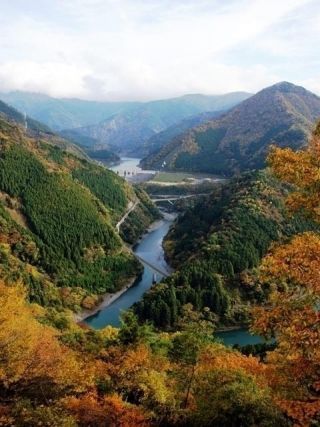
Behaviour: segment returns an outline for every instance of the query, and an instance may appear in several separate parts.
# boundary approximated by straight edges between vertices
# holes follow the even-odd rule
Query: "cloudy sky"
[[[254,92],[270,84],[284,80],[303,85],[320,95],[320,0],[31,0],[0,0],[0,91],[21,90],[41,92],[58,97],[77,97],[88,99],[124,100],[163,98],[188,93],[221,93],[238,90]]]

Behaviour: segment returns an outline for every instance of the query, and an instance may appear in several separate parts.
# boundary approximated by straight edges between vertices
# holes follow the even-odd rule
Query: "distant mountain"
[[[61,99],[53,98],[44,94],[19,91],[5,93],[0,93],[0,99],[12,106],[49,126],[52,130],[59,131],[63,129],[80,127],[99,122],[113,115],[140,105],[138,102],[106,102],[88,101],[77,99]]]
[[[212,112],[206,112],[195,115],[185,119],[152,136],[152,137],[145,142],[144,147],[146,152],[151,154],[151,153],[155,152],[172,140],[174,138],[182,134],[188,130],[192,128],[210,120],[216,118],[225,113],[225,111],[214,111]]]
[[[76,145],[69,140],[63,138],[56,134],[47,126],[42,123],[35,120],[23,114],[14,108],[8,105],[0,100],[0,118],[7,120],[13,123],[21,126],[26,129],[28,136],[34,137],[41,138],[41,140],[52,145],[58,146],[60,148],[81,158],[86,158],[87,156],[83,150],[77,145]]]
[[[143,166],[147,168],[158,168],[165,162],[168,169],[196,171],[231,175],[240,171],[261,168],[265,165],[265,159],[270,145],[274,144],[284,147],[299,148],[306,143],[315,122],[320,116],[320,98],[305,89],[286,82],[282,82],[265,89],[245,101],[222,116],[192,129],[173,139],[167,144],[156,152],[144,159]]]
[[[108,147],[122,152],[140,154],[147,151],[146,142],[149,138],[188,117],[204,112],[226,110],[231,108],[251,95],[243,92],[236,92],[223,95],[206,96],[204,95],[187,95],[181,97],[144,103],[134,107],[127,111],[114,115],[98,124],[84,127],[72,131],[91,138],[97,141],[97,145],[103,148]]]

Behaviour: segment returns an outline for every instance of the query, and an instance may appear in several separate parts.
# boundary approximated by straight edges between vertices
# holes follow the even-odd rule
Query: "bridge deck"
[[[138,255],[135,253],[132,254],[141,262],[151,268],[151,269],[165,277],[169,277],[169,273],[153,265],[149,262],[142,258]]]

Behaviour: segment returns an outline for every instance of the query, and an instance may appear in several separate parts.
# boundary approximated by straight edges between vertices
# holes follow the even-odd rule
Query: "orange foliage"
[[[199,359],[198,372],[208,372],[212,370],[224,370],[232,372],[233,371],[242,371],[247,374],[252,375],[258,383],[265,386],[267,382],[265,378],[265,374],[266,368],[264,364],[260,363],[256,357],[250,356],[245,356],[240,353],[227,349],[222,345],[211,345],[205,348],[201,353]]]
[[[261,267],[261,278],[274,285],[269,301],[268,307],[255,309],[253,330],[263,335],[277,337],[277,349],[268,355],[268,380],[275,393],[275,398],[279,406],[300,426],[307,426],[320,421],[320,314],[319,310],[320,296],[320,235],[313,233],[304,233],[293,238],[291,242],[277,248],[265,258]],[[287,149],[274,148],[269,158],[272,167],[279,178],[294,185],[295,189],[287,202],[293,210],[302,209],[315,220],[320,221],[320,123],[307,150],[298,152]]]
[[[127,404],[116,394],[99,398],[96,393],[90,393],[78,398],[74,397],[68,398],[65,402],[66,407],[75,417],[79,424],[84,426],[91,425],[117,427],[133,427],[137,426],[146,427],[150,425],[148,421],[141,410],[135,406]]]
[[[320,297],[319,277],[320,261],[320,237],[310,233],[306,233],[296,237],[288,244],[281,246],[265,259],[262,266],[262,274],[264,278],[281,284],[280,288],[272,293],[269,300],[270,304],[267,308],[257,308],[254,313],[255,321],[253,327],[256,332],[266,336],[275,336],[278,344],[277,349],[269,354],[268,360],[269,366],[269,382],[276,392],[276,396],[281,408],[286,410],[287,414],[294,419],[301,425],[308,426],[314,416],[320,416],[320,373],[320,314],[317,308]]]
[[[274,146],[269,156],[269,161],[276,176],[282,180],[295,186],[295,191],[289,197],[287,202],[289,207],[294,210],[302,209],[309,215],[320,221],[320,131],[320,122],[314,133],[307,150],[303,151],[294,151],[288,148],[284,149]]]

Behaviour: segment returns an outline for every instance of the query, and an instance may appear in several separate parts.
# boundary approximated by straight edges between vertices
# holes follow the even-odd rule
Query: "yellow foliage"
[[[276,285],[270,297],[268,307],[256,308],[254,314],[254,331],[266,336],[275,336],[277,341],[277,349],[268,355],[268,381],[274,392],[274,396],[281,409],[300,426],[308,426],[319,421],[320,415],[320,317],[319,313],[320,293],[320,235],[313,233],[304,233],[293,238],[291,242],[274,249],[263,261],[261,269],[261,278]],[[274,171],[279,178],[295,186],[287,202],[291,210],[301,210],[320,223],[320,122],[307,150],[295,152],[289,149],[273,148],[269,160]]]
[[[24,288],[20,285],[9,287],[0,282],[0,304],[1,308],[0,315],[0,381],[7,387],[14,383],[27,383],[37,378],[46,378],[61,388],[71,387],[79,391],[85,388],[88,384],[92,383],[93,377],[78,360],[73,352],[62,345],[58,340],[57,333],[54,329],[39,323],[34,316],[34,308],[26,303]]]

